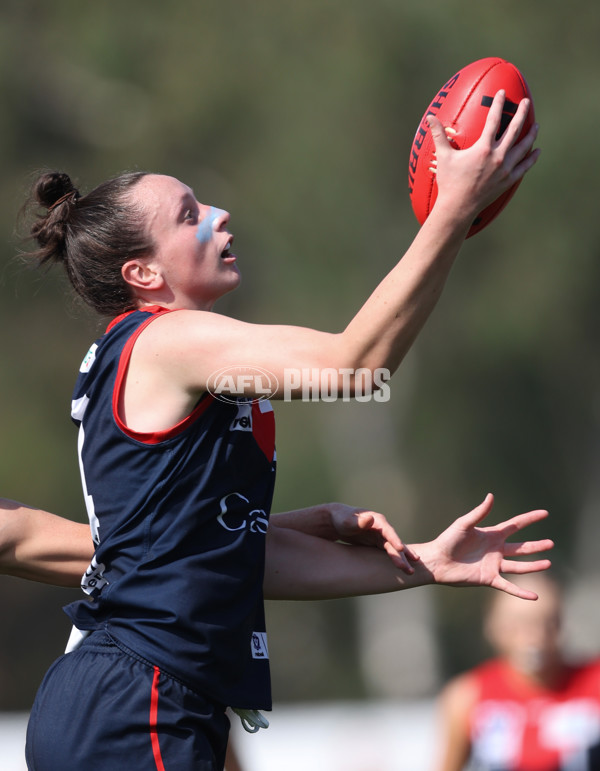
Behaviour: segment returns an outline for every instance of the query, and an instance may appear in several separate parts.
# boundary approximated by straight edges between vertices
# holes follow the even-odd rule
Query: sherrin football
[[[495,94],[501,89],[505,89],[506,95],[499,135],[503,133],[523,98],[532,99],[527,82],[517,67],[502,58],[487,57],[468,64],[443,85],[428,107],[419,125],[411,148],[408,173],[409,193],[413,209],[419,223],[423,224],[433,207],[437,196],[437,187],[435,175],[430,169],[434,156],[434,143],[427,121],[428,115],[435,115],[445,128],[452,128],[456,133],[449,134],[452,144],[459,149],[464,149],[475,143],[481,134]],[[492,222],[512,198],[520,183],[518,182],[477,215],[468,233],[468,238],[480,231]],[[535,120],[532,100],[520,138],[528,132]]]

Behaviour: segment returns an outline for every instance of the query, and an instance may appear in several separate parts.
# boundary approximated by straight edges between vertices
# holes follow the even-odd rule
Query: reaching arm
[[[174,391],[180,389],[189,396],[191,404],[206,389],[214,372],[250,366],[267,369],[282,384],[292,367],[295,371],[328,369],[347,374],[362,368],[396,370],[438,301],[456,256],[477,213],[521,178],[537,160],[537,151],[530,152],[538,130],[534,126],[524,139],[517,142],[530,103],[523,100],[508,128],[498,141],[496,135],[501,119],[504,97],[501,91],[494,100],[481,138],[470,148],[458,151],[452,148],[439,121],[431,118],[431,129],[436,143],[438,194],[434,208],[404,256],[379,285],[341,332],[329,333],[301,327],[249,324],[208,311],[184,310],[164,315],[144,331],[137,342],[131,360],[131,372],[144,372],[142,391],[135,391],[138,398],[146,396],[149,403],[170,383]],[[243,390],[245,396],[257,396],[256,382],[250,377]],[[293,398],[303,395],[302,387],[299,383],[286,394]],[[281,387],[274,396],[282,399],[285,393]],[[378,233],[373,233],[374,248],[377,248]],[[340,373],[340,387],[346,382]]]
[[[501,573],[527,573],[546,569],[551,565],[548,559],[524,562],[509,559],[515,556],[530,555],[550,549],[554,545],[549,539],[511,543],[506,540],[525,527],[547,517],[547,511],[538,510],[519,515],[492,527],[478,527],[493,507],[493,496],[489,495],[472,511],[456,520],[433,541],[409,547],[420,559],[413,563],[414,571],[411,575],[400,570],[378,549],[329,542],[300,532],[277,527],[269,528],[267,540],[265,583],[265,596],[271,599],[327,599],[390,592],[432,583],[460,586],[490,586],[525,599],[537,599],[536,593],[521,588],[507,580]]]
[[[7,499],[0,499],[0,574],[7,574],[56,585],[79,586],[81,578],[93,557],[93,546],[88,525],[77,523],[56,515]],[[329,541],[343,540],[349,543],[358,543],[384,550],[396,566],[407,572],[414,571],[408,560],[414,561],[417,557],[404,545],[383,515],[339,503],[329,503],[274,515],[271,521],[273,526],[295,530]]]
[[[287,528],[330,541],[341,541],[348,543],[374,547],[384,550],[395,566],[408,573],[413,573],[414,569],[411,563],[419,558],[401,540],[384,515],[374,511],[350,506],[342,503],[328,503],[273,515],[271,516],[271,526]]]
[[[521,589],[504,578],[501,573],[525,573],[548,569],[550,560],[520,562],[508,559],[513,556],[530,555],[553,548],[550,539],[508,544],[507,539],[526,526],[547,517],[547,512],[539,510],[519,515],[496,526],[481,528],[476,526],[490,513],[494,498],[489,494],[482,504],[456,521],[433,541],[403,548],[406,555],[410,555],[412,572],[392,561],[383,550],[366,546],[345,544],[328,540],[334,534],[325,527],[320,537],[283,526],[270,526],[267,536],[265,580],[265,596],[274,599],[320,599],[389,592],[430,583],[457,585],[488,585],[526,599],[536,599],[535,593]],[[93,547],[88,527],[38,509],[34,509],[6,499],[0,499],[0,572],[43,582],[66,586],[77,586],[93,555]],[[290,512],[288,523],[300,516],[298,512]]]
[[[82,576],[89,564],[93,554],[93,544],[88,526],[6,499],[0,499],[0,573],[17,576],[41,582],[64,586],[80,587]]]

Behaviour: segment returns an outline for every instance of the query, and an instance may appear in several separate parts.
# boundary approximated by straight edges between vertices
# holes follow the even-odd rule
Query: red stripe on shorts
[[[165,771],[165,769],[161,754],[157,729],[158,715],[158,684],[160,673],[158,667],[154,667],[154,674],[151,692],[150,713],[149,718],[152,749],[157,771]]]

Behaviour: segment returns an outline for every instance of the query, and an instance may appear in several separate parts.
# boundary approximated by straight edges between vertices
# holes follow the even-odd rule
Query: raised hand
[[[523,139],[517,141],[523,127],[530,104],[528,99],[523,99],[503,135],[497,139],[497,133],[500,126],[505,96],[504,91],[499,91],[495,96],[480,138],[468,148],[458,150],[453,147],[440,121],[431,114],[428,120],[435,146],[436,160],[435,167],[438,189],[438,199],[435,205],[447,205],[468,211],[468,219],[472,217],[520,180],[539,158],[539,149],[531,151],[539,129],[535,123]]]
[[[511,558],[519,556],[531,555],[551,549],[554,544],[550,539],[531,541],[507,542],[507,539],[524,528],[547,517],[548,511],[537,510],[519,515],[493,526],[478,527],[493,508],[494,498],[489,493],[482,503],[470,512],[458,518],[434,540],[428,543],[412,547],[421,558],[422,568],[429,572],[434,583],[458,586],[489,586],[524,599],[538,599],[534,592],[523,589],[506,579],[502,573],[522,574],[544,570],[550,567],[550,560],[519,561]]]

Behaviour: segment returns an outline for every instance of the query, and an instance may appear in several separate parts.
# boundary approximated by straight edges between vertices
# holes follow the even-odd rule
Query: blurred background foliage
[[[73,0],[4,0],[0,12],[0,208],[1,420],[3,444],[0,493],[84,521],[69,401],[77,365],[103,324],[73,300],[59,272],[32,271],[15,256],[24,247],[14,227],[34,172],[42,167],[66,169],[84,190],[126,169],[147,169],[176,176],[192,186],[201,200],[231,210],[244,287],[222,303],[219,311],[253,321],[298,324],[339,331],[405,249],[418,229],[407,198],[407,156],[418,121],[437,88],[465,63],[495,54],[519,65],[531,87],[540,124],[541,159],[501,218],[465,246],[438,308],[392,383],[392,400],[385,404],[277,404],[279,472],[275,511],[338,499],[383,510],[407,542],[429,539],[493,490],[497,519],[540,506],[550,510],[552,518],[531,533],[556,538],[555,564],[572,588],[593,586],[597,576],[599,424],[597,339],[600,316],[600,218],[597,211],[598,158],[593,138],[599,121],[600,11],[590,1],[475,3],[459,0],[402,3],[397,0],[252,0],[191,0],[84,3]],[[485,654],[479,635],[479,610],[486,591],[436,588],[358,601],[268,604],[276,701],[433,694],[443,679]],[[0,583],[0,709],[28,709],[45,668],[61,652],[69,627],[59,607],[78,593],[4,577]],[[586,603],[576,622],[589,643],[597,611]]]

